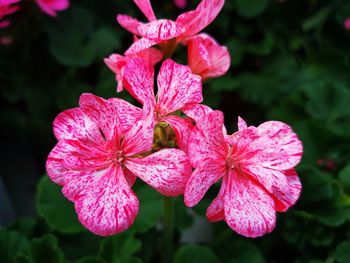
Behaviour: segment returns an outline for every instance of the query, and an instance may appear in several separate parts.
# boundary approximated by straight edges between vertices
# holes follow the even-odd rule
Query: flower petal
[[[59,140],[70,139],[89,139],[93,141],[102,142],[103,138],[100,133],[96,124],[90,119],[88,117],[81,109],[77,108],[73,108],[64,111],[59,114],[55,119],[53,125],[55,137]]]
[[[170,124],[174,132],[175,132],[176,138],[177,143],[180,149],[186,152],[187,150],[187,146],[190,135],[193,128],[193,126],[192,121],[188,118],[183,118],[176,116],[170,115],[172,116],[166,116],[161,120],[165,121]]]
[[[63,161],[67,155],[67,149],[65,146],[65,142],[60,140],[52,150],[48,156],[46,163],[46,170],[51,180],[57,184],[63,186],[65,182],[65,177],[64,179],[63,173],[66,169],[63,165]]]
[[[213,111],[211,108],[205,105],[199,104],[189,104],[182,108],[182,110],[185,114],[191,118],[196,122],[200,121],[202,119],[207,115]]]
[[[121,14],[120,14],[116,16],[118,23],[125,29],[135,35],[140,35],[140,33],[138,29],[139,26],[143,24],[144,23],[142,23],[136,19],[127,15]]]
[[[293,131],[290,126],[282,122],[276,121],[268,121],[258,126],[258,131],[261,136],[265,136],[271,139],[274,144],[270,146],[270,152],[276,153],[283,151],[289,155],[283,155],[287,158],[280,158],[280,160],[272,160],[264,163],[264,166],[269,167],[273,169],[277,169],[286,170],[294,167],[300,162],[303,151],[302,143],[297,136]]]
[[[117,92],[121,92],[123,90],[123,86],[122,82],[123,78],[123,69],[127,62],[127,58],[121,55],[117,54],[113,54],[106,58],[104,60],[105,64],[116,74],[116,80],[118,83]]]
[[[285,171],[285,173],[288,183],[288,188],[285,192],[280,191],[276,191],[273,196],[275,201],[276,211],[280,212],[284,212],[290,207],[295,204],[298,199],[299,198],[302,187],[300,180],[295,170],[293,169],[289,169],[291,170]]]
[[[182,30],[182,29],[178,24],[173,21],[165,19],[159,19],[139,26],[138,29],[142,37],[159,42],[171,39],[176,37],[180,35]]]
[[[195,10],[183,13],[175,21],[184,28],[183,34],[181,36],[182,39],[196,34],[202,30],[207,26],[214,20],[221,10],[224,4],[224,0],[202,0]]]
[[[271,232],[275,226],[276,218],[275,208],[273,199],[261,188],[253,183],[251,180],[248,180],[242,176],[235,173],[231,170],[228,181],[227,190],[225,194],[225,220],[230,227],[235,231],[240,234],[247,237],[258,237]]]
[[[151,47],[151,46],[155,45],[159,43],[159,41],[146,38],[141,38],[133,43],[127,50],[124,55],[131,56],[140,52]]]
[[[226,189],[227,181],[227,176],[224,176],[223,181],[222,179],[221,187],[219,191],[218,196],[215,198],[207,209],[206,213],[207,219],[211,222],[217,222],[225,219],[224,208],[224,203],[225,205],[224,198]]]
[[[76,177],[65,186],[65,192],[67,193],[69,187],[73,187],[75,192],[79,187],[79,193],[75,195],[75,206],[80,222],[93,233],[98,235],[105,236],[116,234],[127,229],[132,225],[139,210],[139,204],[138,200],[125,179],[121,167],[110,166],[108,169],[88,174],[82,177]]]
[[[138,177],[161,193],[168,196],[175,196],[183,194],[186,183],[192,171],[187,155],[181,150],[172,148],[174,149],[164,149],[143,158],[128,158],[126,162],[126,167]]]
[[[153,10],[149,0],[134,0],[135,3],[139,8],[142,12],[147,18],[150,21],[156,20],[156,17]]]
[[[187,66],[181,65],[176,63],[170,59],[164,61],[162,65],[157,79],[158,87],[158,106],[160,109],[160,113],[164,115],[179,110],[183,107],[188,104],[199,103],[203,100],[202,93],[202,86],[201,79],[199,76],[192,74],[190,68]]]
[[[225,163],[215,162],[207,162],[193,172],[186,185],[184,196],[184,202],[188,207],[192,207],[196,205],[203,197],[210,187],[222,177],[226,174],[226,167]]]
[[[162,51],[155,48],[148,48],[144,50],[143,50],[136,54],[135,55],[135,56],[143,59],[149,62],[153,66],[162,60],[164,55]]]
[[[125,87],[131,95],[137,99],[137,100],[143,104],[147,102],[150,106],[155,104],[154,87],[154,70],[151,64],[147,61],[143,59],[139,58],[134,59],[130,59],[126,65],[124,69],[124,83]]]
[[[219,45],[213,38],[205,34],[201,34],[192,38],[188,42],[188,63],[193,73],[199,75],[204,79],[216,77],[224,75],[228,71],[230,64],[230,56],[228,51],[226,47]]]
[[[228,152],[229,148],[228,144],[224,141],[223,126],[223,116],[222,112],[218,111],[213,111],[200,120],[193,129],[189,140],[188,149],[189,156],[191,163],[194,167],[199,167],[202,163],[215,160],[219,160],[225,162]]]

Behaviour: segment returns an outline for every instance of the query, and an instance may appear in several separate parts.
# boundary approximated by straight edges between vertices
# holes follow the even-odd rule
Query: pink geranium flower
[[[222,179],[221,188],[218,195],[206,211],[207,218],[211,221],[225,220],[230,227],[239,234],[249,237],[255,237],[263,235],[272,231],[276,221],[276,211],[281,212],[285,211],[297,201],[301,190],[301,185],[294,168],[299,162],[303,151],[301,142],[289,126],[281,122],[275,121],[268,121],[257,127],[248,127],[240,117],[238,123],[239,131],[230,136],[226,135],[223,123],[223,114],[218,111],[210,111],[199,120],[194,128],[188,144],[188,151],[191,163],[196,168],[186,185],[184,197],[187,206],[192,207],[198,203],[212,184]],[[203,109],[191,112],[204,113]]]
[[[11,14],[19,10],[19,6],[13,4],[17,3],[21,0],[0,0],[0,28],[2,28],[6,27],[10,25],[10,21],[8,20],[4,20],[4,16]]]
[[[89,94],[83,94],[80,98],[80,107],[67,110],[58,115],[54,122],[54,132],[58,142],[49,155],[46,167],[50,179],[63,187],[62,191],[65,196],[74,203],[80,222],[93,233],[104,236],[115,234],[130,227],[134,221],[139,209],[139,202],[131,188],[137,176],[161,193],[168,196],[175,196],[183,193],[185,184],[192,170],[187,155],[179,149],[164,149],[150,155],[152,146],[153,130],[152,119],[140,109],[120,99],[113,98],[108,100]]]
[[[153,48],[149,48],[144,50],[143,50],[136,54],[128,55],[122,56],[124,55],[114,54],[110,55],[109,57],[104,59],[104,60],[107,65],[116,75],[116,80],[118,84],[117,87],[117,92],[121,92],[123,89],[123,84],[122,84],[124,68],[128,61],[132,58],[138,58],[136,57],[142,58],[153,66],[163,59],[163,54],[160,50]]]
[[[124,68],[124,84],[126,89],[140,102],[148,107],[154,112],[153,119],[155,124],[162,122],[169,124],[173,128],[180,148],[186,150],[189,133],[192,128],[192,122],[188,119],[177,116],[173,114],[181,110],[188,105],[200,103],[203,100],[201,78],[193,74],[188,66],[181,65],[176,63],[170,59],[165,60],[160,69],[157,79],[158,91],[156,97],[154,94],[154,71],[153,67],[142,59],[131,59]]]
[[[57,11],[61,11],[66,10],[69,6],[69,0],[36,0],[36,2],[42,11],[53,17],[56,17],[57,15]]]
[[[344,20],[344,27],[346,30],[350,30],[350,18],[348,18]]]
[[[199,75],[204,79],[216,77],[224,75],[228,71],[230,64],[230,55],[226,47],[219,45],[213,38],[206,34],[200,34],[188,40],[188,63],[193,73]]]
[[[157,44],[160,44],[162,48],[166,53],[170,53],[179,42],[185,43],[188,38],[195,35],[201,31],[212,22],[221,10],[224,4],[224,0],[202,0],[201,2],[195,10],[186,12],[177,17],[176,22],[168,19],[157,19],[152,8],[149,0],[134,0],[134,1],[149,21],[148,23],[143,23],[127,15],[118,15],[117,19],[120,25],[130,32],[142,38],[137,41],[125,52],[128,54],[137,53],[142,50]]]

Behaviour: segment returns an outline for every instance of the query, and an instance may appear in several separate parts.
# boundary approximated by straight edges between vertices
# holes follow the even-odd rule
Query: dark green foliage
[[[186,209],[181,196],[175,199],[174,262],[190,262],[309,263],[350,263],[350,44],[350,31],[345,30],[343,24],[345,18],[350,17],[350,3],[346,0],[226,0],[224,8],[215,21],[205,31],[229,48],[232,62],[229,72],[223,77],[206,82],[203,89],[205,102],[210,106],[224,111],[226,126],[230,132],[235,132],[237,116],[242,116],[249,124],[256,125],[268,119],[281,120],[291,125],[304,144],[304,158],[297,169],[303,184],[303,191],[297,204],[285,213],[279,213],[276,228],[273,233],[254,240],[242,238],[236,234],[223,222],[208,224],[206,244],[188,244],[182,240],[184,230],[192,227],[196,217],[204,217],[206,209],[219,190],[217,186],[212,187],[198,206],[193,209]],[[0,120],[4,136],[1,143],[10,142],[13,150],[24,144],[35,150],[35,159],[39,166],[34,177],[38,180],[37,174],[45,174],[44,165],[48,152],[56,144],[52,132],[52,121],[60,111],[77,106],[80,93],[89,92],[108,98],[117,96],[132,101],[126,91],[116,95],[115,75],[103,64],[103,58],[114,52],[123,53],[132,42],[132,35],[124,31],[115,20],[116,13],[128,13],[146,21],[131,0],[115,1],[73,0],[70,9],[59,13],[56,20],[38,12],[33,3],[24,3],[21,11],[13,17],[11,27],[0,30],[0,35],[13,38],[13,44],[0,46],[0,101],[2,106]],[[129,231],[110,237],[95,236],[83,228],[77,219],[73,203],[64,198],[60,188],[44,176],[38,184],[37,205],[38,218],[22,218],[0,229],[0,263],[45,263],[49,262],[100,263],[159,262],[161,255],[161,223],[163,211],[162,195],[138,181],[133,188],[140,201],[140,211],[134,224]],[[175,18],[180,12],[173,4],[172,0],[163,1],[152,0],[157,17]],[[173,59],[185,63],[186,48],[180,46]],[[1,168],[6,186],[9,177],[21,184],[16,174]],[[7,166],[17,168],[26,157],[18,150],[22,159],[14,160]],[[189,1],[188,11],[198,5],[197,1]],[[5,157],[8,150],[1,145]]]

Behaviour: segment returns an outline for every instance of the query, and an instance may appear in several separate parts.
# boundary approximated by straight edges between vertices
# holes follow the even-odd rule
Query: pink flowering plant
[[[272,232],[276,224],[276,212],[285,212],[298,201],[301,191],[301,184],[295,169],[301,159],[303,151],[302,143],[291,127],[281,121],[268,121],[256,126],[248,126],[242,118],[238,117],[238,130],[231,135],[227,134],[223,113],[203,105],[203,82],[223,75],[229,70],[231,58],[227,48],[219,44],[212,36],[201,32],[217,17],[224,4],[224,0],[202,0],[195,9],[183,13],[174,20],[157,18],[149,1],[133,0],[149,22],[141,22],[127,15],[118,14],[117,19],[120,25],[134,35],[134,43],[122,54],[113,53],[104,59],[107,66],[115,75],[118,93],[125,89],[139,104],[134,105],[120,98],[105,99],[90,93],[83,93],[80,97],[78,107],[65,110],[57,116],[53,124],[57,143],[48,156],[46,166],[48,177],[62,188],[62,194],[73,203],[79,221],[86,229],[99,236],[119,235],[124,231],[131,231],[143,204],[142,196],[138,198],[133,189],[136,181],[146,188],[150,187],[164,197],[164,215],[159,226],[163,232],[161,256],[164,262],[170,262],[173,255],[174,225],[174,197],[183,195],[184,204],[179,203],[175,205],[193,207],[200,203],[209,188],[215,184],[220,187],[216,197],[207,208],[206,215],[209,222],[225,221],[231,230],[245,237],[259,237]],[[67,2],[38,1],[39,6],[50,15],[55,16],[55,11],[67,8]],[[188,65],[176,62],[172,56],[179,44],[187,46]]]

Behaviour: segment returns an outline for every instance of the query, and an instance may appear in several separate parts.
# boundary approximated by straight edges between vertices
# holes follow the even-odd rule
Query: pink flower
[[[200,34],[188,40],[188,63],[193,73],[199,75],[204,79],[216,77],[224,75],[228,71],[230,64],[230,56],[228,51],[226,47],[220,45],[212,38],[208,35],[204,34]]]
[[[195,10],[186,12],[177,17],[176,21],[165,19],[157,19],[154,13],[149,0],[134,0],[134,1],[150,22],[148,23],[143,23],[127,15],[118,15],[117,19],[120,25],[130,32],[138,36],[141,36],[141,39],[133,43],[126,53],[127,54],[137,53],[142,50],[157,44],[159,44],[166,53],[170,53],[179,42],[185,43],[188,38],[195,35],[201,31],[212,22],[221,10],[224,4],[224,0],[202,0],[201,2]]]
[[[154,70],[152,66],[141,59],[130,59],[124,69],[124,84],[126,89],[140,102],[148,107],[154,112],[153,119],[155,124],[163,122],[170,125],[174,131],[180,148],[186,150],[188,137],[193,124],[189,119],[185,119],[172,114],[181,110],[188,105],[196,104],[202,102],[202,86],[200,77],[191,73],[190,67],[175,63],[170,59],[165,60],[160,69],[157,79],[158,91],[156,97],[154,94]]]
[[[344,20],[344,27],[346,30],[350,30],[350,18],[348,18]]]
[[[69,6],[69,0],[36,0],[36,2],[42,11],[53,17],[56,17],[57,15],[57,11],[61,11],[66,10]]]
[[[187,0],[174,0],[174,2],[177,7],[182,9],[186,7],[187,3]]]
[[[11,14],[19,10],[19,6],[13,4],[17,3],[21,0],[0,0],[0,28],[4,28],[10,25],[10,21],[8,20],[4,20],[4,16]]]
[[[212,111],[199,120],[193,130],[188,145],[188,152],[191,163],[196,168],[186,185],[184,197],[186,206],[192,207],[200,201],[211,185],[222,179],[221,188],[216,198],[207,209],[207,218],[211,221],[225,220],[230,227],[239,234],[249,237],[255,237],[263,235],[272,231],[276,221],[276,211],[284,212],[297,201],[301,190],[301,184],[294,168],[299,162],[303,151],[301,142],[289,126],[281,122],[275,121],[268,121],[257,127],[248,127],[240,117],[238,123],[239,131],[230,136],[226,135],[223,123],[223,114],[218,111]]]
[[[179,149],[164,149],[152,154],[149,153],[152,147],[153,129],[152,119],[140,109],[120,99],[114,98],[106,100],[91,94],[83,94],[80,98],[80,107],[67,110],[58,115],[54,122],[54,132],[58,142],[49,155],[46,166],[50,179],[63,187],[62,192],[70,200],[75,203],[75,208],[81,223],[93,233],[104,236],[115,234],[128,228],[132,225],[138,212],[139,206],[138,200],[131,188],[137,176],[164,195],[175,196],[183,193],[185,185],[192,170],[187,155]]]
[[[123,56],[124,55],[114,54],[110,55],[109,57],[104,59],[104,60],[107,65],[116,75],[116,81],[118,82],[117,91],[117,92],[121,92],[123,89],[123,84],[122,84],[124,68],[129,59],[138,57],[141,58],[150,63],[151,66],[153,66],[163,59],[163,54],[160,50],[153,48],[149,48],[144,50],[143,50],[136,54]]]

